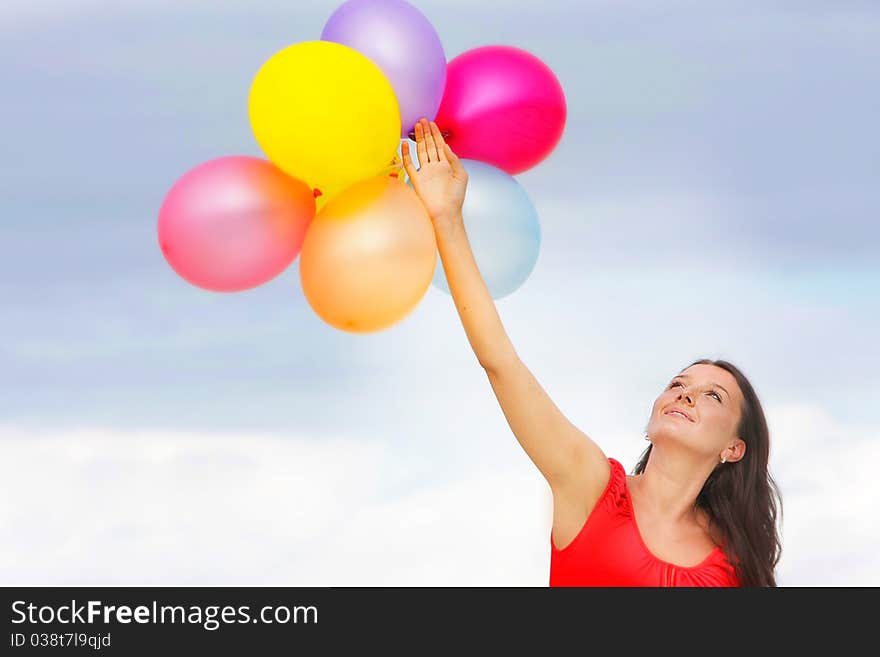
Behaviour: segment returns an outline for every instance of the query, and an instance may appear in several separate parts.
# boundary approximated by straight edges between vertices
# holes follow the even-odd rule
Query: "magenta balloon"
[[[535,166],[553,150],[561,138],[566,120],[566,103],[562,87],[552,70],[539,59],[527,51],[508,46],[485,46],[464,52],[448,63],[445,92],[435,120],[440,129],[449,134],[447,141],[458,157],[483,161],[494,165],[513,175]]]
[[[321,40],[336,42],[353,48],[371,59],[384,73],[392,85],[400,108],[401,120],[401,137],[406,137],[420,118],[433,119],[440,104],[446,80],[446,57],[439,36],[427,18],[414,6],[403,0],[350,0],[337,8],[327,21],[321,35]]]
[[[183,278],[194,285],[213,291],[232,292],[253,288],[270,280],[286,269],[299,253],[309,224],[316,212],[313,191],[303,182],[291,177],[266,160],[248,156],[227,156],[208,161],[188,171],[172,186],[161,206],[158,223],[158,236],[161,250],[168,263]]]

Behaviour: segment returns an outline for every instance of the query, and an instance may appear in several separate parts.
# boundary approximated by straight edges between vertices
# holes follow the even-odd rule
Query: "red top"
[[[550,586],[739,586],[734,570],[725,557],[720,547],[716,546],[700,564],[688,567],[678,566],[662,560],[652,554],[645,544],[638,529],[626,483],[626,474],[622,465],[610,457],[611,475],[605,490],[576,537],[562,551],[556,548],[551,537]]]

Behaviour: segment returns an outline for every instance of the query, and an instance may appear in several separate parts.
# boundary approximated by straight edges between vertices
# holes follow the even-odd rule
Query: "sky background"
[[[156,234],[159,206],[175,180],[197,164],[224,155],[262,155],[250,129],[246,102],[252,78],[265,60],[287,45],[317,39],[338,2],[239,2],[7,0],[0,5],[0,126],[0,339],[0,583],[7,585],[452,585],[547,586],[552,505],[549,487],[517,442],[471,349],[450,296],[433,285],[410,315],[387,331],[357,336],[333,329],[314,314],[301,292],[297,260],[275,280],[243,293],[211,293],[179,278],[162,257]],[[654,400],[672,376],[698,357],[728,359],[748,375],[763,403],[771,432],[771,471],[783,495],[783,555],[777,575],[782,585],[880,585],[880,487],[874,466],[880,459],[880,348],[880,130],[880,6],[875,2],[494,1],[413,2],[435,26],[449,59],[476,46],[501,43],[529,50],[556,72],[567,98],[565,135],[547,160],[517,176],[538,210],[542,234],[540,258],[526,283],[495,304],[518,353],[566,416],[630,471],[644,447],[643,432]]]

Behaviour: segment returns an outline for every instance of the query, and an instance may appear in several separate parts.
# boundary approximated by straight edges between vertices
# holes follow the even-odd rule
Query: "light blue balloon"
[[[528,278],[535,266],[540,249],[541,235],[538,214],[523,186],[505,171],[481,161],[461,158],[468,177],[466,195],[462,210],[465,229],[476,263],[493,299],[503,298],[518,289]],[[450,293],[439,253],[432,283],[443,291]]]

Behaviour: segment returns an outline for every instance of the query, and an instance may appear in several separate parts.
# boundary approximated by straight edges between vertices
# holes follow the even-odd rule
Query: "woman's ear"
[[[726,462],[736,462],[740,460],[745,456],[746,450],[746,443],[738,437],[735,442],[727,447],[722,454],[722,458],[724,458]]]

